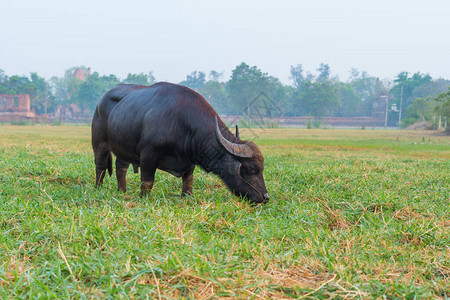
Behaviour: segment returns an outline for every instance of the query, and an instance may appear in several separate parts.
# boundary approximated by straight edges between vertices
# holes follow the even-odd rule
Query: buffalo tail
[[[107,163],[107,167],[110,178],[112,175],[112,154],[110,151],[108,154]]]

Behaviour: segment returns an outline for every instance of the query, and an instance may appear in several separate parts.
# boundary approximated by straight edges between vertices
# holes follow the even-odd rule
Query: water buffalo
[[[116,156],[116,173],[119,190],[126,191],[126,173],[131,162],[136,173],[137,167],[141,167],[141,196],[150,191],[153,186],[156,169],[160,169],[182,178],[182,195],[192,194],[193,172],[196,164],[207,171],[217,174],[234,194],[247,199],[253,203],[266,203],[269,199],[263,176],[264,159],[257,145],[250,141],[243,141],[231,133],[208,102],[198,93],[184,86],[163,82],[148,86],[126,84],[120,84],[106,93],[97,105],[92,122],[92,144],[95,157],[96,171],[96,187],[102,183],[107,169],[112,174],[112,151]]]

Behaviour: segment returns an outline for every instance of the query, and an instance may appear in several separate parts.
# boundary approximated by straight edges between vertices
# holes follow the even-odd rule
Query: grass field
[[[450,297],[450,138],[426,132],[379,130],[314,130],[298,129],[242,130],[242,136],[253,137],[265,156],[265,179],[272,200],[266,205],[253,207],[233,196],[216,176],[195,169],[194,197],[180,199],[181,180],[159,170],[151,195],[139,199],[139,176],[129,171],[128,193],[117,192],[115,178],[108,178],[102,188],[94,189],[94,168],[89,126],[0,126],[0,297],[5,298],[196,298],[252,298],[256,299],[291,298],[446,298]]]

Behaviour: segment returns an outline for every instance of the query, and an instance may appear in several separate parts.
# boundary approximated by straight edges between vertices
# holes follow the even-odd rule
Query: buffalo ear
[[[240,175],[240,170],[241,166],[242,166],[240,162],[233,161],[235,162],[231,162],[228,167],[230,174],[235,175]]]

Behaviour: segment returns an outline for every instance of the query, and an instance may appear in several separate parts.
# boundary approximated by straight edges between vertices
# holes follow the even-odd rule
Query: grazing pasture
[[[94,165],[89,126],[0,126],[0,298],[62,297],[185,298],[338,298],[369,298],[385,296],[392,299],[450,297],[450,137],[424,132],[381,130],[319,130],[293,129],[241,130],[242,138],[254,138],[265,157],[265,177],[271,200],[266,206],[251,206],[231,194],[218,178],[197,168],[194,175],[194,197],[180,198],[181,180],[158,170],[152,194],[140,199],[139,176],[128,170],[128,193],[118,192],[115,178],[106,178],[102,188],[94,189]]]

